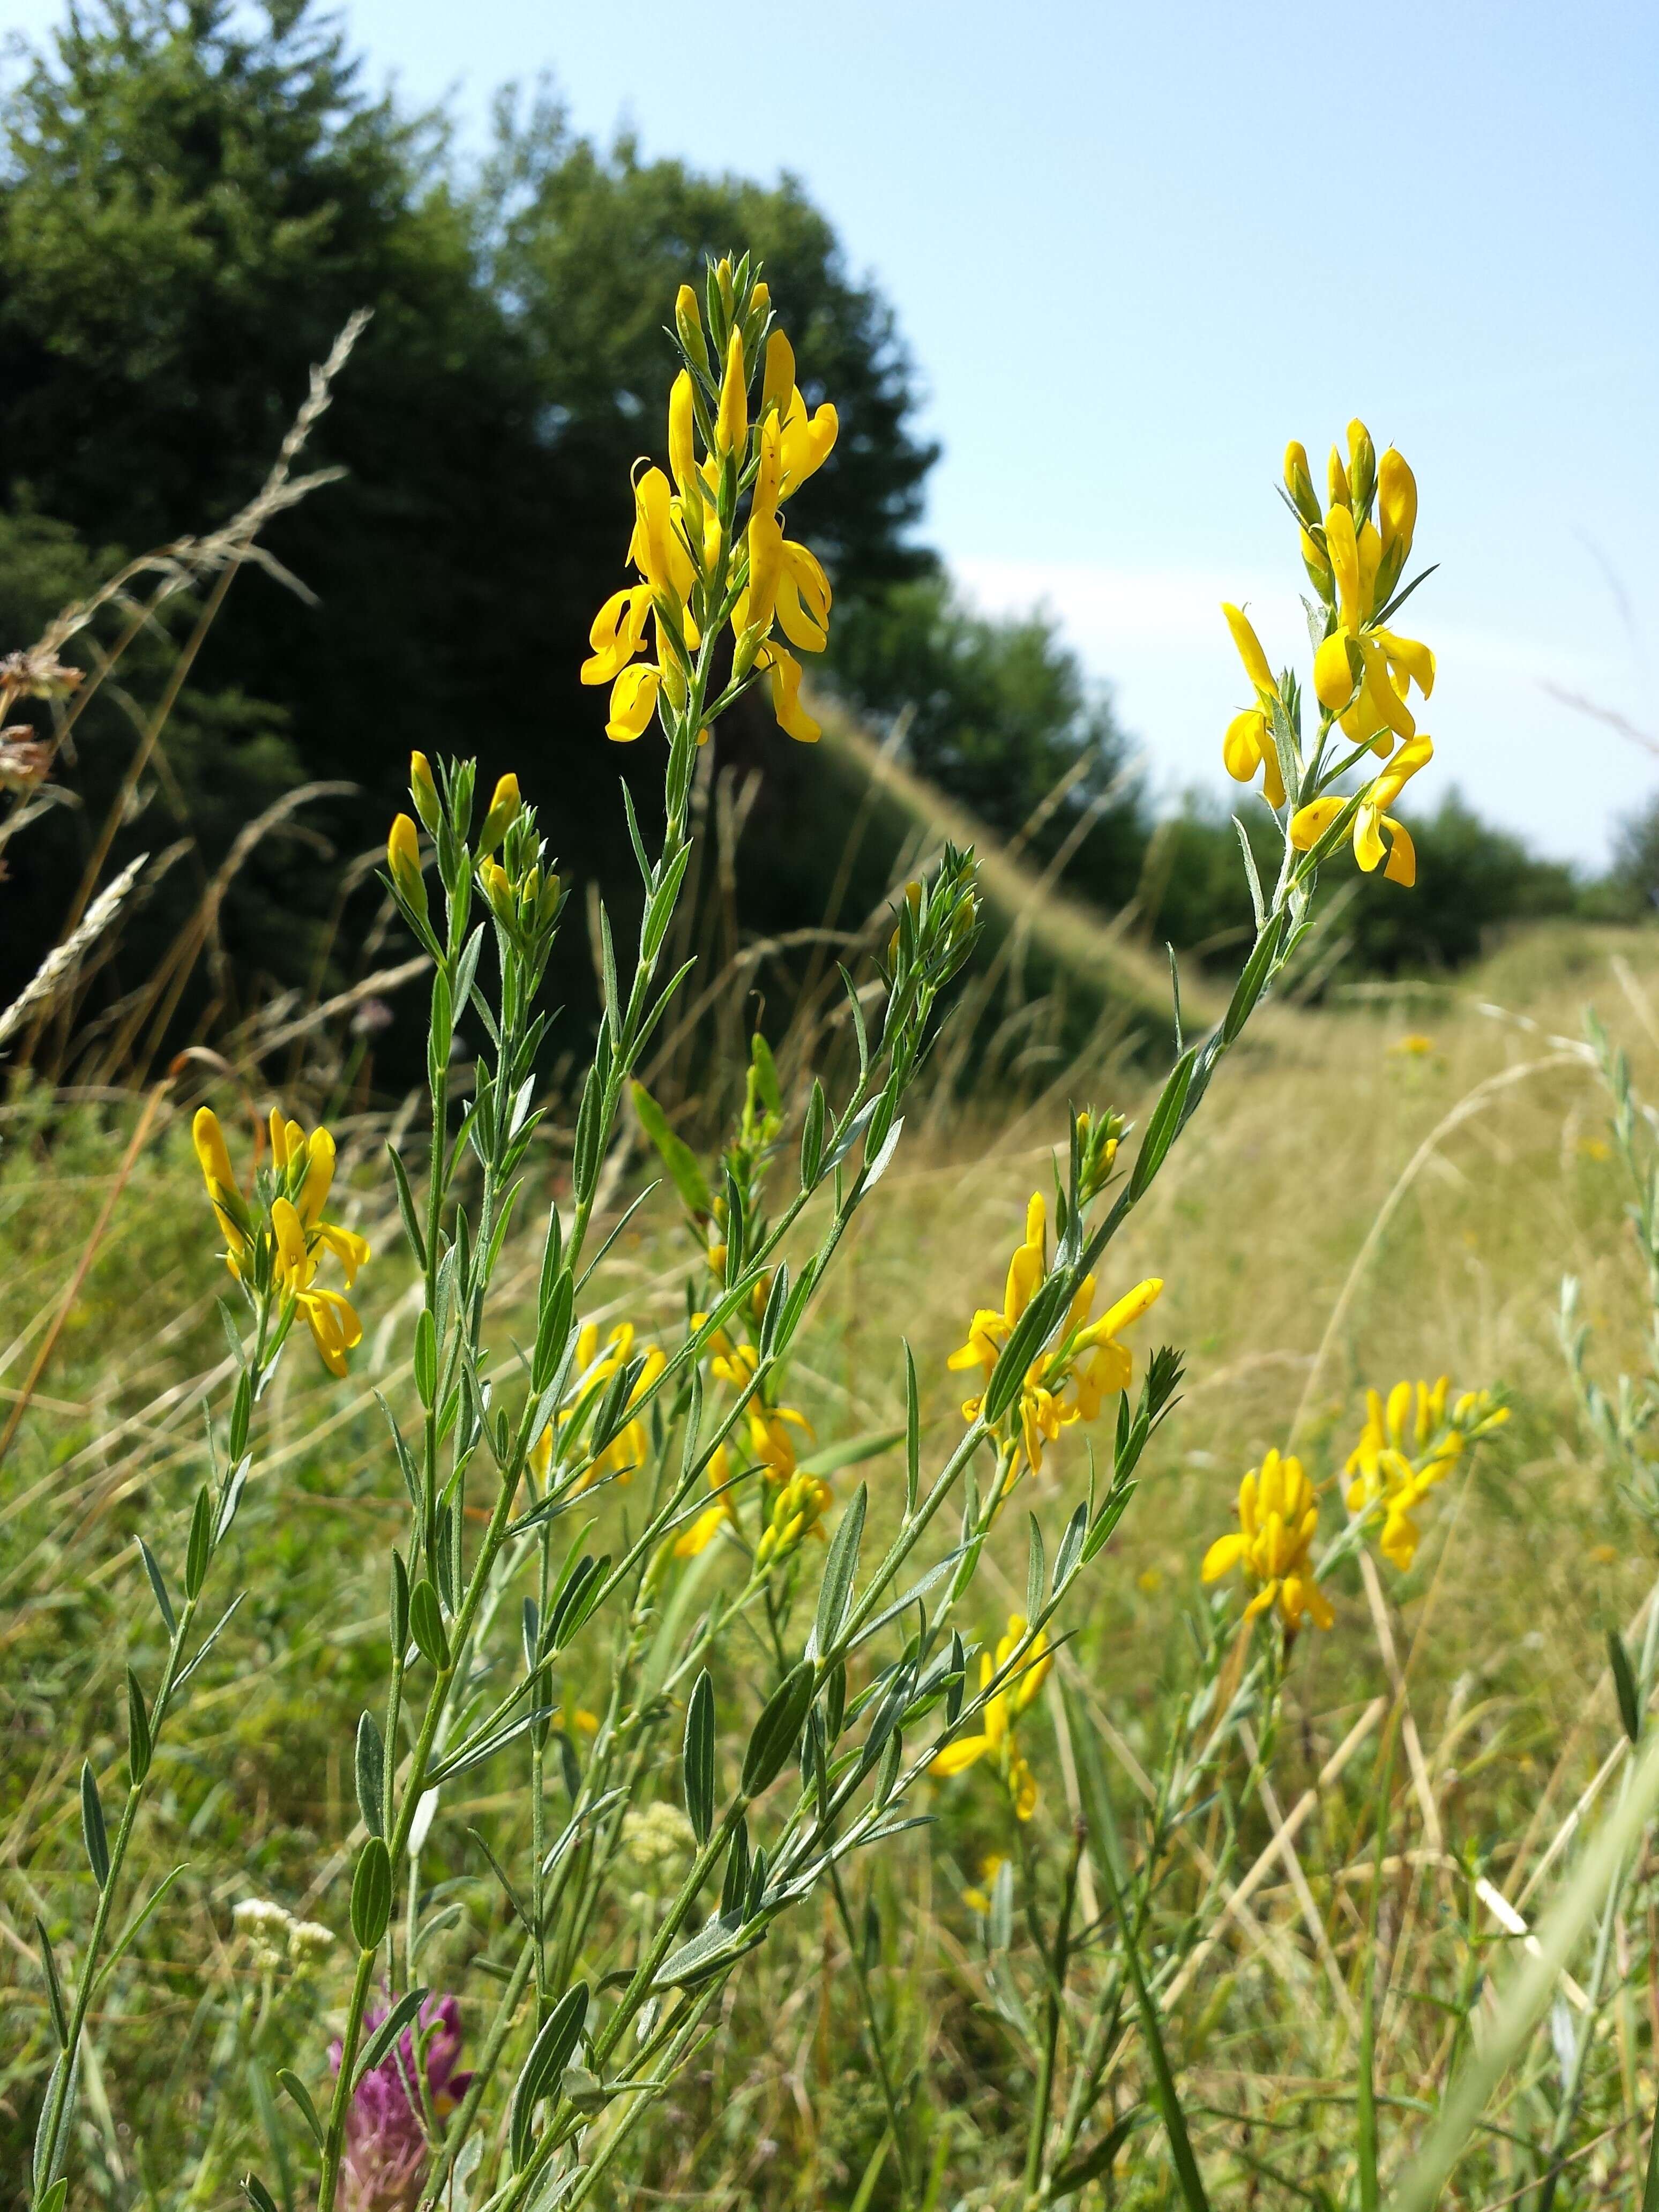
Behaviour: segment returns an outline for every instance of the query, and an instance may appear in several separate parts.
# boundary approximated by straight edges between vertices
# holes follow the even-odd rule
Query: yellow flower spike
[[[479,836],[477,849],[481,854],[490,854],[501,843],[512,823],[521,809],[522,804],[517,775],[509,772],[501,777],[496,785]]]
[[[399,812],[394,818],[388,837],[387,850],[388,870],[394,884],[409,907],[423,915],[427,907],[427,897],[420,860],[418,832],[415,822],[408,815]]]
[[[793,349],[785,333],[775,330],[768,339],[763,366],[762,407],[763,416],[776,412],[780,416],[787,416],[795,390],[795,368]]]
[[[435,834],[442,819],[441,803],[428,760],[423,752],[416,750],[410,754],[410,781],[412,799],[421,820],[430,833]]]
[[[748,427],[746,376],[741,332],[734,328],[729,337],[716,422],[716,450],[722,455],[740,454],[747,441]]]
[[[1321,1629],[1332,1626],[1334,1616],[1314,1575],[1310,1551],[1318,1524],[1318,1505],[1300,1461],[1273,1449],[1267,1453],[1260,1469],[1251,1469],[1241,1483],[1237,1504],[1239,1528],[1211,1543],[1200,1566],[1201,1581],[1209,1585],[1238,1567],[1254,1590],[1243,1617],[1249,1621],[1276,1606],[1287,1632],[1293,1634],[1310,1616]]]

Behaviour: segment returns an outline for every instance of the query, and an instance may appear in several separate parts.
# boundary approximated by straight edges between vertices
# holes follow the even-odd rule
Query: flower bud
[[[500,843],[521,808],[522,803],[516,775],[509,771],[498,781],[480,834],[477,849],[481,855],[492,852]]]
[[[389,834],[387,847],[388,868],[394,885],[405,903],[423,919],[427,914],[428,900],[420,860],[418,832],[415,823],[408,815],[399,812],[395,817]]]
[[[1349,505],[1351,497],[1348,473],[1339,450],[1334,446],[1331,450],[1328,470],[1328,493],[1329,503],[1332,507]]]
[[[746,379],[741,332],[733,329],[728,343],[716,425],[716,447],[720,454],[736,453],[740,457],[748,436]]]
[[[499,921],[507,927],[513,926],[517,920],[516,906],[512,886],[504,869],[495,860],[486,858],[479,863],[478,878],[492,911]]]
[[[1350,502],[1357,521],[1368,515],[1376,487],[1377,470],[1376,450],[1369,431],[1357,417],[1348,425]]]
[[[410,781],[412,799],[421,820],[429,832],[435,836],[442,818],[441,805],[429,763],[423,752],[416,750],[410,754]]]
[[[1331,568],[1322,544],[1304,528],[1300,534],[1302,556],[1310,579],[1322,600],[1328,605],[1333,602],[1334,592],[1334,580]]]
[[[1399,548],[1398,564],[1402,567],[1411,550],[1417,512],[1417,489],[1413,474],[1404,458],[1391,446],[1382,456],[1378,471],[1379,509],[1384,558]]]
[[[690,285],[683,283],[678,293],[675,309],[676,330],[683,349],[694,365],[706,370],[708,365],[708,353],[703,332],[696,292]]]
[[[716,265],[714,273],[714,284],[720,304],[728,320],[732,317],[735,308],[735,293],[732,263],[728,257],[722,257]]]
[[[1284,467],[1284,478],[1286,489],[1298,514],[1305,523],[1319,523],[1322,514],[1311,481],[1310,471],[1305,450],[1300,441],[1291,441],[1286,447]]]
[[[768,339],[764,359],[762,406],[763,416],[775,410],[787,416],[795,386],[795,362],[790,341],[782,331],[775,331]]]

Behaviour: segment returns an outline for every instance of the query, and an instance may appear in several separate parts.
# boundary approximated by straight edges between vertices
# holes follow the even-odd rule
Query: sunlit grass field
[[[1513,1944],[1572,1805],[1620,1741],[1605,1634],[1632,1625],[1652,1578],[1642,1531],[1580,1423],[1558,1333],[1562,1275],[1578,1277],[1597,1374],[1642,1369],[1647,1310],[1602,1090],[1581,1045],[1587,1003],[1630,1053],[1639,1089],[1659,1094],[1659,939],[1565,930],[1516,941],[1454,984],[1369,990],[1316,1008],[1268,1008],[1112,1255],[1108,1297],[1150,1273],[1166,1285],[1133,1341],[1182,1347],[1187,1378],[1054,1676],[1084,1700],[1111,1753],[1107,1784],[1127,1822],[1188,1674],[1203,1547],[1229,1525],[1240,1476],[1273,1445],[1299,1449],[1334,1520],[1366,1388],[1437,1373],[1510,1393],[1510,1426],[1434,1497],[1412,1572],[1387,1577],[1382,1631],[1352,1566],[1332,1586],[1337,1619],[1291,1670],[1270,1790],[1285,1814],[1310,1789],[1294,1843],[1195,1960],[1173,2033],[1215,2203],[1342,2202],[1358,1993],[1370,1936],[1378,1699],[1404,1674],[1417,1750],[1396,1749],[1396,1804],[1376,1922],[1390,1963],[1377,2036],[1385,2157],[1480,2004],[1480,1977]],[[198,1678],[139,1838],[147,1881],[185,1869],[95,2018],[104,2058],[82,2088],[86,2202],[230,2204],[240,2168],[292,2124],[239,2053],[251,2008],[276,2006],[293,2036],[342,2004],[349,1948],[270,1996],[232,1930],[234,1904],[263,1896],[343,1932],[353,1829],[352,1729],[380,1678],[384,1559],[406,1510],[373,1394],[406,1411],[415,1303],[378,1160],[385,1116],[335,1117],[343,1174],[378,1256],[362,1284],[365,1343],[347,1382],[290,1356],[279,1375],[222,1589],[249,1591]],[[20,2178],[51,2048],[45,1994],[26,1941],[35,1914],[61,1934],[79,1908],[76,1773],[121,1758],[125,1665],[154,1669],[161,1632],[132,1538],[170,1544],[199,1476],[203,1413],[231,1372],[214,1299],[222,1289],[183,1112],[165,1102],[135,1152],[136,1103],[46,1109],[25,1094],[6,1110],[0,1167],[0,1421],[46,1343],[52,1347],[0,1475],[1,2006],[12,2024],[0,2086],[0,2173]],[[1157,1071],[1145,1059],[1042,1072],[1040,1097],[927,1097],[793,1363],[793,1393],[825,1437],[895,1436],[905,1423],[900,1335],[915,1353],[927,1450],[959,1431],[961,1386],[945,1366],[975,1306],[995,1302],[1028,1195],[1047,1185],[1066,1097],[1144,1114]],[[722,2204],[890,2204],[894,2184],[839,1923],[826,1909],[782,1928],[738,1972],[698,2065],[646,2125],[644,2194]],[[999,2014],[975,1890],[988,1856],[1012,1850],[1006,1800],[973,1773],[932,1787],[936,1829],[897,1838],[852,1875],[887,2047],[902,2073],[927,2058],[933,2203],[996,2204],[1018,2184],[1030,2074]],[[1627,2191],[1653,2095],[1629,1992],[1607,2011],[1563,2203]],[[666,1329],[684,1316],[691,1249],[665,1184],[621,1231],[584,1310]],[[453,1919],[425,1960],[430,1978],[489,1948],[503,1907],[464,1836],[470,1808],[512,1813],[507,1762],[446,1811]],[[1069,1744],[1034,1714],[1027,1734],[1042,1797],[1027,1842],[1059,1862],[1080,1797]],[[532,1329],[537,1206],[523,1207],[498,1278],[497,1310]],[[1510,2128],[1533,2130],[1524,2075],[1493,2112],[1474,2204],[1502,2198]],[[998,1526],[980,1601],[1017,1608],[1026,1571],[1020,1515]],[[1055,1526],[1087,1484],[1084,1431],[1052,1447],[1037,1482]],[[1171,2177],[1146,2137],[1125,2203],[1175,2203]],[[556,1131],[532,1178],[544,1206],[565,1172]],[[650,1178],[642,1145],[616,1178],[612,1214]],[[874,1524],[902,1457],[869,1461]],[[629,1492],[611,1488],[594,1513],[625,1517]],[[640,1889],[665,1877],[641,1843]]]

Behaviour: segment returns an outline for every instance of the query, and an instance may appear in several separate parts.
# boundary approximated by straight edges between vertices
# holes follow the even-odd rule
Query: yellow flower
[[[1018,1755],[1014,1739],[1015,1724],[1039,1693],[1054,1661],[1045,1633],[1039,1630],[1014,1673],[984,1702],[981,1734],[957,1739],[943,1748],[931,1762],[930,1771],[944,1778],[957,1775],[984,1758],[995,1759],[1018,1819],[1028,1820],[1035,1810],[1038,1797],[1036,1784],[1027,1762]],[[1005,1672],[1028,1630],[1025,1617],[1012,1613],[1006,1634],[998,1641],[994,1657],[988,1651],[981,1656],[981,1695]]]
[[[1435,1050],[1435,1041],[1425,1033],[1407,1033],[1390,1045],[1389,1049],[1392,1054],[1412,1057],[1426,1057]]]
[[[1318,1506],[1299,1459],[1270,1449],[1261,1467],[1246,1474],[1238,1494],[1239,1531],[1219,1537],[1210,1546],[1202,1562],[1201,1578],[1207,1585],[1238,1566],[1255,1589],[1243,1617],[1252,1620],[1277,1603],[1286,1629],[1294,1632],[1310,1615],[1319,1627],[1330,1628],[1334,1616],[1315,1577],[1310,1553],[1318,1522]]]
[[[1156,1301],[1163,1288],[1162,1279],[1146,1279],[1093,1322],[1089,1319],[1097,1288],[1092,1274],[1080,1284],[1054,1351],[1037,1356],[1027,1371],[1016,1415],[1024,1458],[1034,1472],[1041,1468],[1044,1443],[1055,1441],[1063,1427],[1097,1418],[1105,1398],[1127,1388],[1133,1377],[1133,1356],[1117,1338]],[[1038,1192],[1028,1204],[1024,1238],[1009,1262],[1003,1310],[981,1309],[973,1316],[966,1342],[951,1354],[947,1364],[953,1371],[979,1368],[988,1385],[1001,1351],[1047,1273],[1045,1201]],[[964,1419],[978,1419],[983,1393],[964,1401]]]
[[[1346,1465],[1348,1510],[1357,1516],[1376,1516],[1382,1521],[1379,1549],[1402,1573],[1412,1566],[1422,1534],[1413,1515],[1428,1493],[1453,1469],[1469,1443],[1486,1437],[1508,1419],[1507,1411],[1486,1390],[1462,1394],[1448,1413],[1449,1378],[1443,1375],[1436,1382],[1401,1381],[1392,1389],[1385,1403],[1375,1389],[1367,1392],[1367,1420]]]
[[[698,1556],[726,1525],[739,1529],[738,1516],[727,1486],[730,1477],[730,1462],[726,1446],[723,1443],[717,1447],[710,1460],[708,1473],[708,1486],[720,1494],[677,1539],[674,1547],[675,1555],[683,1559]]]
[[[340,1261],[349,1288],[371,1251],[362,1236],[322,1217],[335,1174],[336,1148],[331,1133],[320,1127],[307,1136],[301,1126],[273,1109],[268,1121],[273,1164],[269,1176],[258,1176],[252,1205],[236,1183],[222,1128],[211,1109],[203,1107],[193,1118],[192,1138],[218,1224],[227,1237],[226,1261],[234,1277],[252,1288],[268,1281],[285,1304],[305,1316],[325,1364],[337,1376],[346,1374],[346,1353],[361,1341],[362,1328],[355,1309],[341,1293],[313,1285],[319,1254],[326,1251]]]
[[[963,1892],[963,1901],[970,1909],[982,1916],[988,1915],[991,1909],[990,1893],[1000,1868],[1006,1862],[1006,1855],[994,1852],[986,1855],[981,1858],[980,1869],[981,1887],[971,1887]]]
[[[785,538],[778,507],[827,458],[838,432],[835,409],[825,403],[810,418],[794,381],[793,355],[783,333],[774,331],[766,345],[759,417],[750,419],[745,328],[757,337],[769,312],[769,293],[757,282],[739,302],[732,271],[723,261],[714,271],[723,311],[730,318],[717,390],[709,384],[709,356],[694,294],[682,287],[675,321],[686,363],[672,386],[668,412],[669,474],[647,467],[635,485],[635,524],[629,556],[642,580],[611,595],[592,623],[582,682],[612,686],[606,734],[620,743],[641,737],[656,713],[679,714],[688,703],[702,643],[696,615],[709,620],[729,605],[734,641],[731,688],[759,676],[769,680],[776,719],[787,734],[807,743],[819,736],[818,726],[799,704],[800,665],[771,635],[775,623],[795,648],[816,652],[825,647],[832,594],[823,568],[806,547]],[[712,445],[699,459],[697,379],[713,399]],[[748,524],[727,532],[734,486],[751,495]],[[640,661],[652,620],[656,625],[654,660]]]
[[[774,1502],[768,1526],[763,1531],[755,1553],[757,1568],[776,1563],[793,1550],[805,1534],[812,1533],[823,1540],[822,1516],[834,1499],[828,1485],[817,1477],[795,1472],[782,1484]]]
[[[401,811],[396,815],[388,835],[387,851],[388,870],[397,888],[408,903],[423,912],[427,902],[420,860],[418,831],[412,818]]]
[[[538,1480],[545,1480],[551,1464],[556,1430],[564,1431],[574,1418],[579,1406],[593,1399],[596,1386],[607,1382],[629,1359],[635,1332],[631,1322],[618,1323],[601,1348],[598,1324],[588,1321],[579,1330],[575,1361],[577,1374],[572,1401],[543,1431],[532,1449],[529,1464]],[[648,1431],[642,1413],[628,1419],[584,1471],[574,1488],[576,1493],[608,1477],[625,1483],[646,1463],[649,1449]],[[644,1355],[643,1364],[628,1397],[629,1408],[641,1403],[667,1365],[665,1353],[653,1346]]]
[[[1222,609],[1258,702],[1235,715],[1224,737],[1224,762],[1230,774],[1239,782],[1251,783],[1259,768],[1263,773],[1263,796],[1274,810],[1283,805],[1286,796],[1271,727],[1271,708],[1279,697],[1278,688],[1255,631],[1243,610],[1230,603],[1223,603]]]
[[[1352,847],[1359,867],[1370,873],[1386,857],[1385,878],[1410,888],[1416,880],[1415,848],[1407,830],[1388,811],[1407,781],[1432,758],[1432,741],[1425,734],[1405,744],[1364,792],[1353,818]],[[1349,802],[1334,793],[1316,799],[1297,811],[1291,824],[1291,842],[1297,850],[1310,850]]]

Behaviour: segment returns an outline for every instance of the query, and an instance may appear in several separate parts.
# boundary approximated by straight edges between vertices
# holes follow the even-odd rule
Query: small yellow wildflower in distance
[[[1447,1477],[1470,1444],[1491,1434],[1508,1419],[1508,1411],[1486,1390],[1464,1393],[1448,1411],[1449,1379],[1443,1375],[1436,1382],[1401,1381],[1392,1389],[1385,1403],[1375,1389],[1367,1393],[1367,1420],[1346,1465],[1348,1510],[1355,1517],[1373,1516],[1382,1524],[1378,1548],[1401,1572],[1411,1569],[1422,1536],[1414,1514],[1430,1492]]]
[[[994,1759],[1017,1816],[1022,1821],[1030,1819],[1039,1799],[1036,1782],[1027,1762],[1018,1753],[1015,1741],[1015,1724],[1039,1694],[1054,1660],[1045,1635],[1039,1630],[1030,1650],[1012,1676],[985,1701],[981,1734],[959,1738],[945,1747],[932,1761],[930,1771],[943,1778],[956,1776],[985,1758]],[[981,1655],[981,1693],[1007,1668],[1028,1628],[1024,1616],[1011,1613],[1006,1633],[998,1641],[994,1656],[988,1651]]]
[[[1217,1539],[1206,1550],[1200,1577],[1207,1585],[1238,1567],[1255,1589],[1243,1618],[1252,1620],[1276,1604],[1286,1629],[1294,1633],[1308,1616],[1322,1629],[1333,1626],[1333,1612],[1315,1577],[1310,1552],[1319,1518],[1317,1502],[1299,1459],[1270,1449],[1260,1468],[1247,1474],[1238,1492],[1239,1530]]]
[[[233,1276],[257,1297],[275,1297],[281,1311],[304,1316],[323,1362],[337,1377],[347,1373],[347,1355],[362,1340],[361,1322],[349,1300],[337,1291],[315,1285],[319,1257],[326,1253],[339,1261],[349,1288],[371,1251],[362,1236],[322,1216],[335,1176],[336,1144],[325,1127],[310,1133],[274,1109],[269,1121],[272,1165],[257,1171],[251,1200],[236,1181],[221,1124],[210,1108],[202,1107],[192,1120],[192,1139],[218,1225],[226,1238],[225,1261]]]

